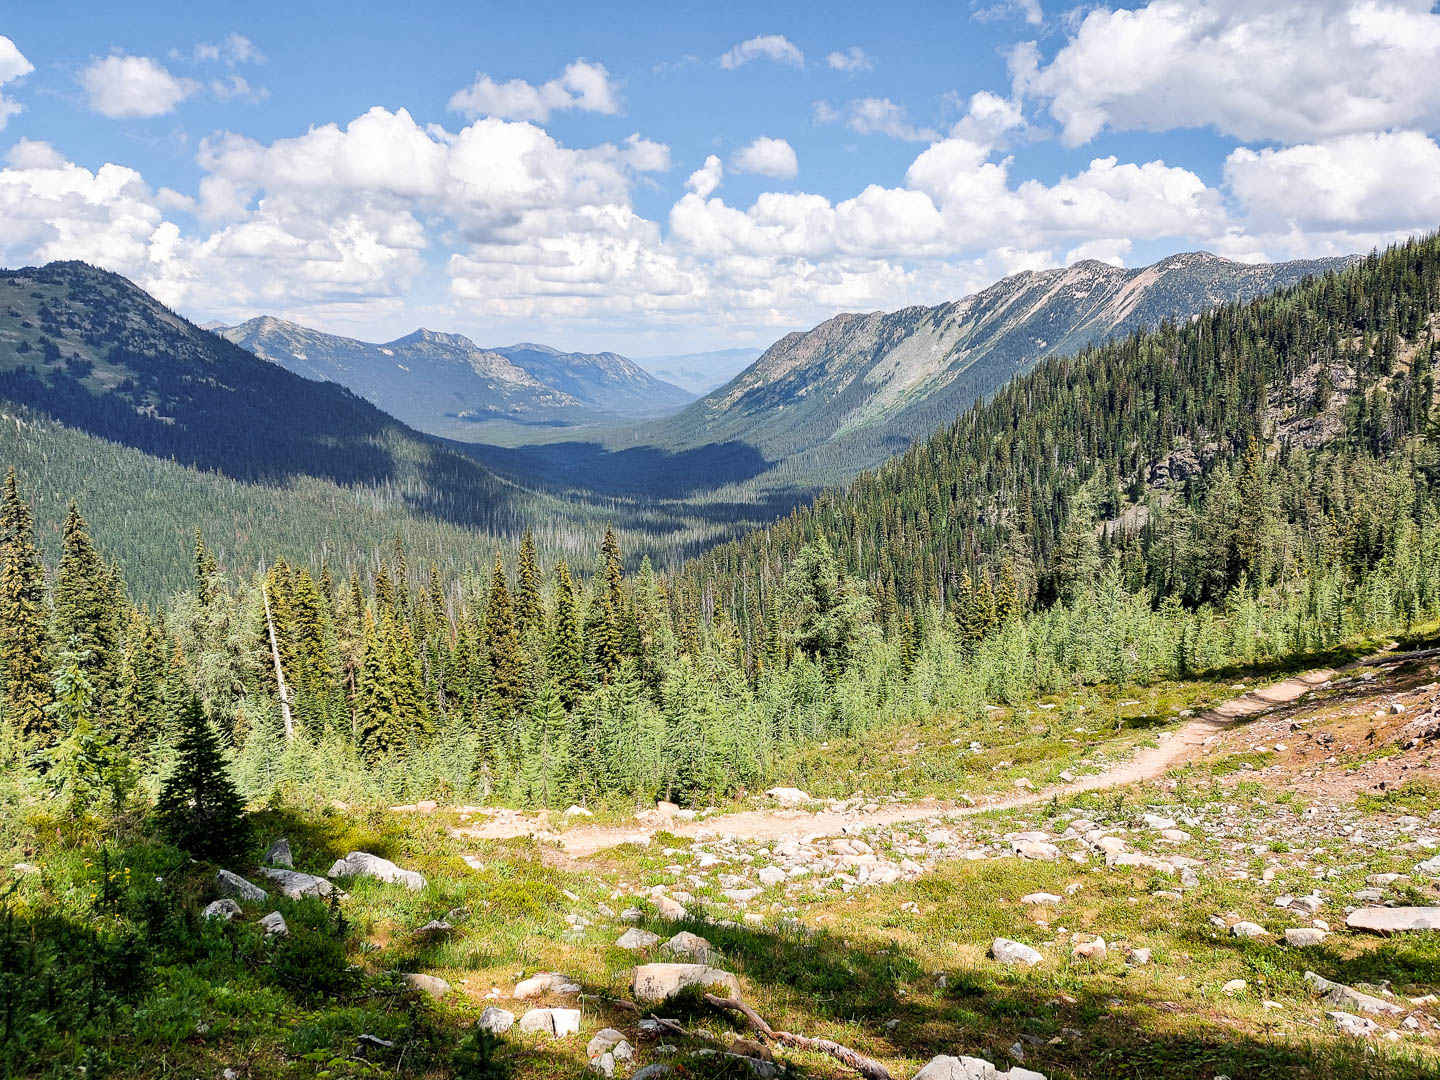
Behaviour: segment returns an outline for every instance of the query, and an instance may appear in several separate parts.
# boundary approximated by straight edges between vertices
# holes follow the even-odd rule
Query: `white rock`
[[[1286,943],[1294,947],[1308,947],[1321,944],[1328,935],[1324,930],[1312,928],[1287,928],[1284,934]]]
[[[258,870],[259,874],[274,882],[281,893],[289,899],[300,899],[307,896],[327,897],[338,891],[332,883],[324,878],[291,870],[269,867]]]
[[[1055,894],[1044,892],[1035,892],[1021,897],[1021,903],[1031,905],[1037,905],[1056,906],[1062,903],[1062,898]]]
[[[1326,1013],[1327,1018],[1334,1022],[1339,1033],[1353,1037],[1364,1038],[1369,1036],[1378,1030],[1378,1026],[1370,1019],[1339,1011],[1331,1011]]]
[[[1032,966],[1041,962],[1044,958],[1037,950],[1018,942],[1003,938],[996,938],[992,943],[990,953],[995,960],[1010,965],[1022,965]]]
[[[765,794],[783,805],[792,806],[802,805],[813,801],[808,793],[800,789],[783,787],[777,787],[767,790]]]
[[[739,980],[731,973],[702,964],[656,963],[638,966],[632,975],[632,994],[637,1002],[661,1002],[688,987],[696,986],[726,996],[740,998]]]
[[[270,844],[265,853],[262,860],[265,864],[293,870],[293,856],[288,839],[283,837],[277,839]]]
[[[564,811],[565,818],[582,817],[593,817],[593,813],[587,809],[576,805],[572,805]]]
[[[708,940],[690,932],[682,931],[675,935],[664,944],[663,949],[668,952],[692,962],[704,964],[709,962],[712,948]]]
[[[1246,989],[1248,985],[1246,980],[1236,978],[1226,982],[1222,987],[1222,992],[1228,995],[1233,995]]]
[[[1265,936],[1267,933],[1264,928],[1252,922],[1242,921],[1231,926],[1230,929],[1233,936],[1253,939]]]
[[[1072,957],[1083,960],[1091,960],[1103,963],[1107,958],[1108,952],[1106,943],[1103,938],[1097,937],[1093,941],[1080,943],[1074,946],[1072,950]]]
[[[516,984],[512,997],[516,1000],[526,1000],[547,993],[565,994],[578,993],[581,987],[567,976],[556,972],[541,972]]]
[[[587,1057],[594,1058],[611,1051],[617,1045],[627,1040],[624,1033],[612,1028],[604,1028],[595,1034],[589,1042],[586,1049]]]
[[[444,979],[434,976],[418,973],[406,973],[401,976],[402,981],[410,988],[421,991],[436,999],[443,997],[451,988],[450,984]]]
[[[1331,981],[1313,972],[1307,971],[1303,977],[1304,981],[1311,986],[1328,1002],[1334,1005],[1357,1009],[1362,1012],[1380,1015],[1399,1015],[1404,1011],[1401,1007],[1387,1000],[1366,994],[1349,986]]]
[[[519,1020],[519,1027],[522,1031],[544,1033],[556,1039],[579,1033],[581,1014],[579,1009],[550,1008],[537,1009],[528,1010]]]
[[[516,1018],[512,1012],[489,1005],[482,1013],[475,1026],[480,1029],[496,1034],[501,1034],[513,1026]]]
[[[328,872],[330,877],[344,877],[357,876],[374,878],[390,883],[403,884],[413,892],[425,888],[426,880],[419,872],[405,870],[390,861],[366,852],[354,851],[334,863]]]
[[[1023,858],[1040,861],[1053,861],[1061,858],[1062,854],[1059,848],[1053,844],[1041,841],[1018,839],[1011,842],[1012,851]]]
[[[259,921],[259,925],[264,929],[267,938],[272,937],[285,937],[289,935],[288,927],[281,913],[277,911],[268,914]]]
[[[1177,822],[1173,819],[1153,814],[1148,813],[1142,816],[1142,821],[1151,828],[1162,831],[1176,828]]]
[[[785,881],[787,877],[785,870],[776,866],[770,866],[761,869],[758,873],[757,876],[761,883],[767,886],[772,886],[777,885]]]
[[[1152,956],[1152,950],[1147,947],[1140,947],[1132,950],[1127,959],[1127,964],[1134,967],[1143,966],[1150,963]]]
[[[1359,908],[1347,915],[1346,924],[1348,928],[1383,933],[1418,931],[1440,931],[1440,907],[1413,906],[1409,907],[1369,907]]]
[[[685,919],[688,913],[685,907],[676,900],[662,894],[653,898],[653,902],[661,918],[672,921],[677,921]]]

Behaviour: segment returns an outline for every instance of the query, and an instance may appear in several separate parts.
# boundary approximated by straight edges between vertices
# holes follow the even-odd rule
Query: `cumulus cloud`
[[[795,152],[787,140],[761,136],[733,154],[732,163],[737,171],[758,174],[781,179],[793,178],[798,173],[798,164]]]
[[[1010,56],[1015,92],[1045,100],[1070,146],[1087,142],[1105,129],[1154,131],[1208,126],[1246,141],[1301,142],[1357,132],[1440,126],[1440,17],[1430,0],[1265,0],[1155,0],[1135,10],[1100,8],[1086,15],[1057,54],[1046,63],[1034,42],[1020,47]]]
[[[832,69],[849,73],[874,69],[873,61],[860,46],[852,46],[845,50],[832,52],[827,57],[828,66]]]
[[[871,97],[848,101],[838,108],[830,106],[827,102],[817,102],[813,111],[816,123],[841,123],[858,134],[880,134],[907,141],[933,141],[941,137],[936,129],[915,125],[909,118],[904,107],[886,98]]]
[[[0,88],[8,83],[19,79],[33,71],[33,66],[20,51],[10,38],[0,35]],[[4,128],[10,116],[14,115],[23,109],[20,104],[0,93],[0,131]]]
[[[450,97],[449,108],[468,116],[491,116],[515,120],[546,121],[552,112],[571,109],[606,114],[619,113],[618,88],[603,65],[578,58],[566,67],[560,76],[538,86],[517,78],[499,84],[487,74],[478,73],[474,83]]]
[[[754,37],[738,44],[719,58],[722,68],[735,69],[758,58],[799,68],[804,66],[803,52],[783,35],[773,34]]]
[[[81,72],[80,81],[87,94],[90,108],[103,115],[114,118],[148,118],[168,113],[197,90],[197,84],[191,80],[176,77],[152,58],[142,56],[114,55],[94,61]]]

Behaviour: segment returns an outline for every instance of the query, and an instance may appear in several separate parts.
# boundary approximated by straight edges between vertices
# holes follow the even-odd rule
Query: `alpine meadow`
[[[1440,13],[1430,1],[1147,0],[1066,10],[1049,0],[900,8],[894,21],[856,4],[681,10],[647,4],[297,9],[264,2],[244,12],[86,5],[80,21],[35,8],[0,25],[0,573],[0,1078],[547,1080],[1255,1080],[1440,1078],[1440,82]]]

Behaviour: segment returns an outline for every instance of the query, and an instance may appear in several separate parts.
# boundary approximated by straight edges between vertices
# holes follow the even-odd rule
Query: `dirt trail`
[[[694,837],[701,833],[731,835],[744,840],[769,840],[788,834],[838,835],[889,824],[944,817],[955,818],[994,810],[1016,808],[1082,792],[1127,785],[1158,777],[1214,736],[1236,722],[1278,705],[1294,702],[1310,690],[1336,677],[1337,670],[1318,669],[1242,694],[1193,719],[1175,731],[1162,733],[1158,746],[1142,749],[1129,759],[1069,784],[1051,786],[1037,791],[982,800],[972,805],[934,799],[885,807],[869,812],[808,811],[793,809],[745,811],[703,820],[686,821],[677,819],[642,821],[626,826],[578,826],[559,833],[541,819],[513,813],[498,815],[481,825],[455,828],[453,835],[479,839],[505,839],[533,835],[557,842],[569,857],[583,857],[629,842],[644,841],[661,829],[677,836]],[[1406,657],[1383,654],[1358,663],[1393,662]]]

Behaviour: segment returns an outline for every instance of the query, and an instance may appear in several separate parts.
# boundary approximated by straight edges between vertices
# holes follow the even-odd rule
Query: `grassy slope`
[[[900,1079],[935,1054],[976,1054],[1006,1066],[1013,1043],[1048,1077],[1246,1078],[1324,1075],[1404,1079],[1440,1076],[1440,1057],[1427,1039],[1380,1017],[1398,1041],[1341,1039],[1300,977],[1307,968],[1347,983],[1389,984],[1424,1032],[1436,1032],[1435,1009],[1405,1000],[1440,990],[1440,933],[1384,939],[1340,932],[1311,950],[1236,938],[1211,917],[1254,920],[1275,935],[1310,918],[1272,906],[1275,895],[1321,892],[1332,927],[1370,874],[1399,871],[1415,877],[1384,888],[1389,900],[1436,903],[1404,841],[1437,828],[1402,815],[1440,820],[1440,792],[1424,754],[1364,739],[1355,727],[1391,701],[1424,702],[1436,675],[1432,660],[1343,685],[1231,730],[1208,754],[1153,785],[942,823],[960,849],[1000,851],[1006,833],[1032,827],[1058,834],[1075,815],[1124,829],[1133,850],[1190,855],[1204,863],[1199,886],[1165,897],[1175,879],[1147,870],[1106,870],[1099,862],[947,859],[925,840],[935,821],[888,827],[864,835],[883,860],[931,849],[925,874],[890,885],[844,889],[815,876],[768,889],[742,909],[722,898],[718,873],[749,874],[777,859],[764,845],[666,836],[576,862],[533,840],[461,842],[446,831],[459,817],[326,808],[271,808],[258,815],[259,841],[289,835],[299,868],[323,873],[337,856],[363,848],[425,872],[431,885],[419,894],[358,880],[341,908],[348,959],[372,975],[366,983],[338,990],[319,979],[328,913],[318,901],[247,904],[244,925],[205,930],[201,946],[167,944],[180,930],[155,931],[154,956],[181,955],[89,1038],[32,1039],[30,1072],[69,1071],[89,1047],[95,1073],[144,1077],[238,1069],[247,1077],[454,1075],[449,1057],[494,990],[518,1016],[529,1004],[506,1000],[520,973],[562,970],[585,986],[582,1037],[552,1042],[510,1032],[500,1052],[518,1077],[579,1075],[587,1038],[606,1024],[622,1028],[638,1047],[637,1065],[667,1059],[637,1031],[638,1017],[605,1001],[622,997],[636,957],[612,945],[622,926],[614,914],[656,884],[694,893],[689,922],[646,921],[662,937],[682,928],[707,936],[755,1009],[775,1027],[836,1040],[878,1058]],[[141,926],[145,903],[104,905],[100,855],[62,823],[39,817],[7,825],[5,866],[23,859],[42,868],[1,885],[10,949],[43,910],[59,921],[40,932],[58,940],[60,925]],[[184,921],[213,896],[208,867],[188,866],[168,849],[135,842],[110,847],[110,870],[130,893],[155,895]],[[661,1012],[728,1045],[736,1020],[690,1001]],[[1004,969],[985,954],[996,935],[1038,946],[1047,959],[1032,971]],[[384,972],[423,971],[449,979],[453,991],[436,1005],[405,992]],[[273,908],[285,914],[300,945],[264,945],[253,921]],[[1181,819],[1192,839],[1171,845],[1138,822],[1148,809]],[[782,1050],[777,1054],[813,1075],[849,1075],[828,1057]],[[1105,962],[1071,960],[1073,937],[1096,934],[1111,944]],[[1221,692],[1215,682],[1170,686],[1161,700],[1199,701]],[[1018,898],[1037,889],[1063,895],[1079,886],[1057,909],[1023,905]],[[1376,790],[1374,770],[1403,765],[1409,783]],[[416,935],[417,927],[448,914],[458,929],[437,939]],[[1019,730],[1008,753],[1019,760],[1045,738]],[[1124,953],[1142,945],[1154,951],[1151,966],[1129,968]],[[396,1042],[394,1049],[362,1049],[354,1040],[363,1032]],[[897,731],[882,753],[901,754],[911,734]],[[699,870],[700,852],[721,853],[723,866]],[[707,1076],[715,1062],[700,1058],[687,1071]],[[574,1006],[574,997],[545,996],[538,1004]],[[1322,766],[1317,746],[1340,760]],[[1112,753],[1128,736],[1103,742]]]

